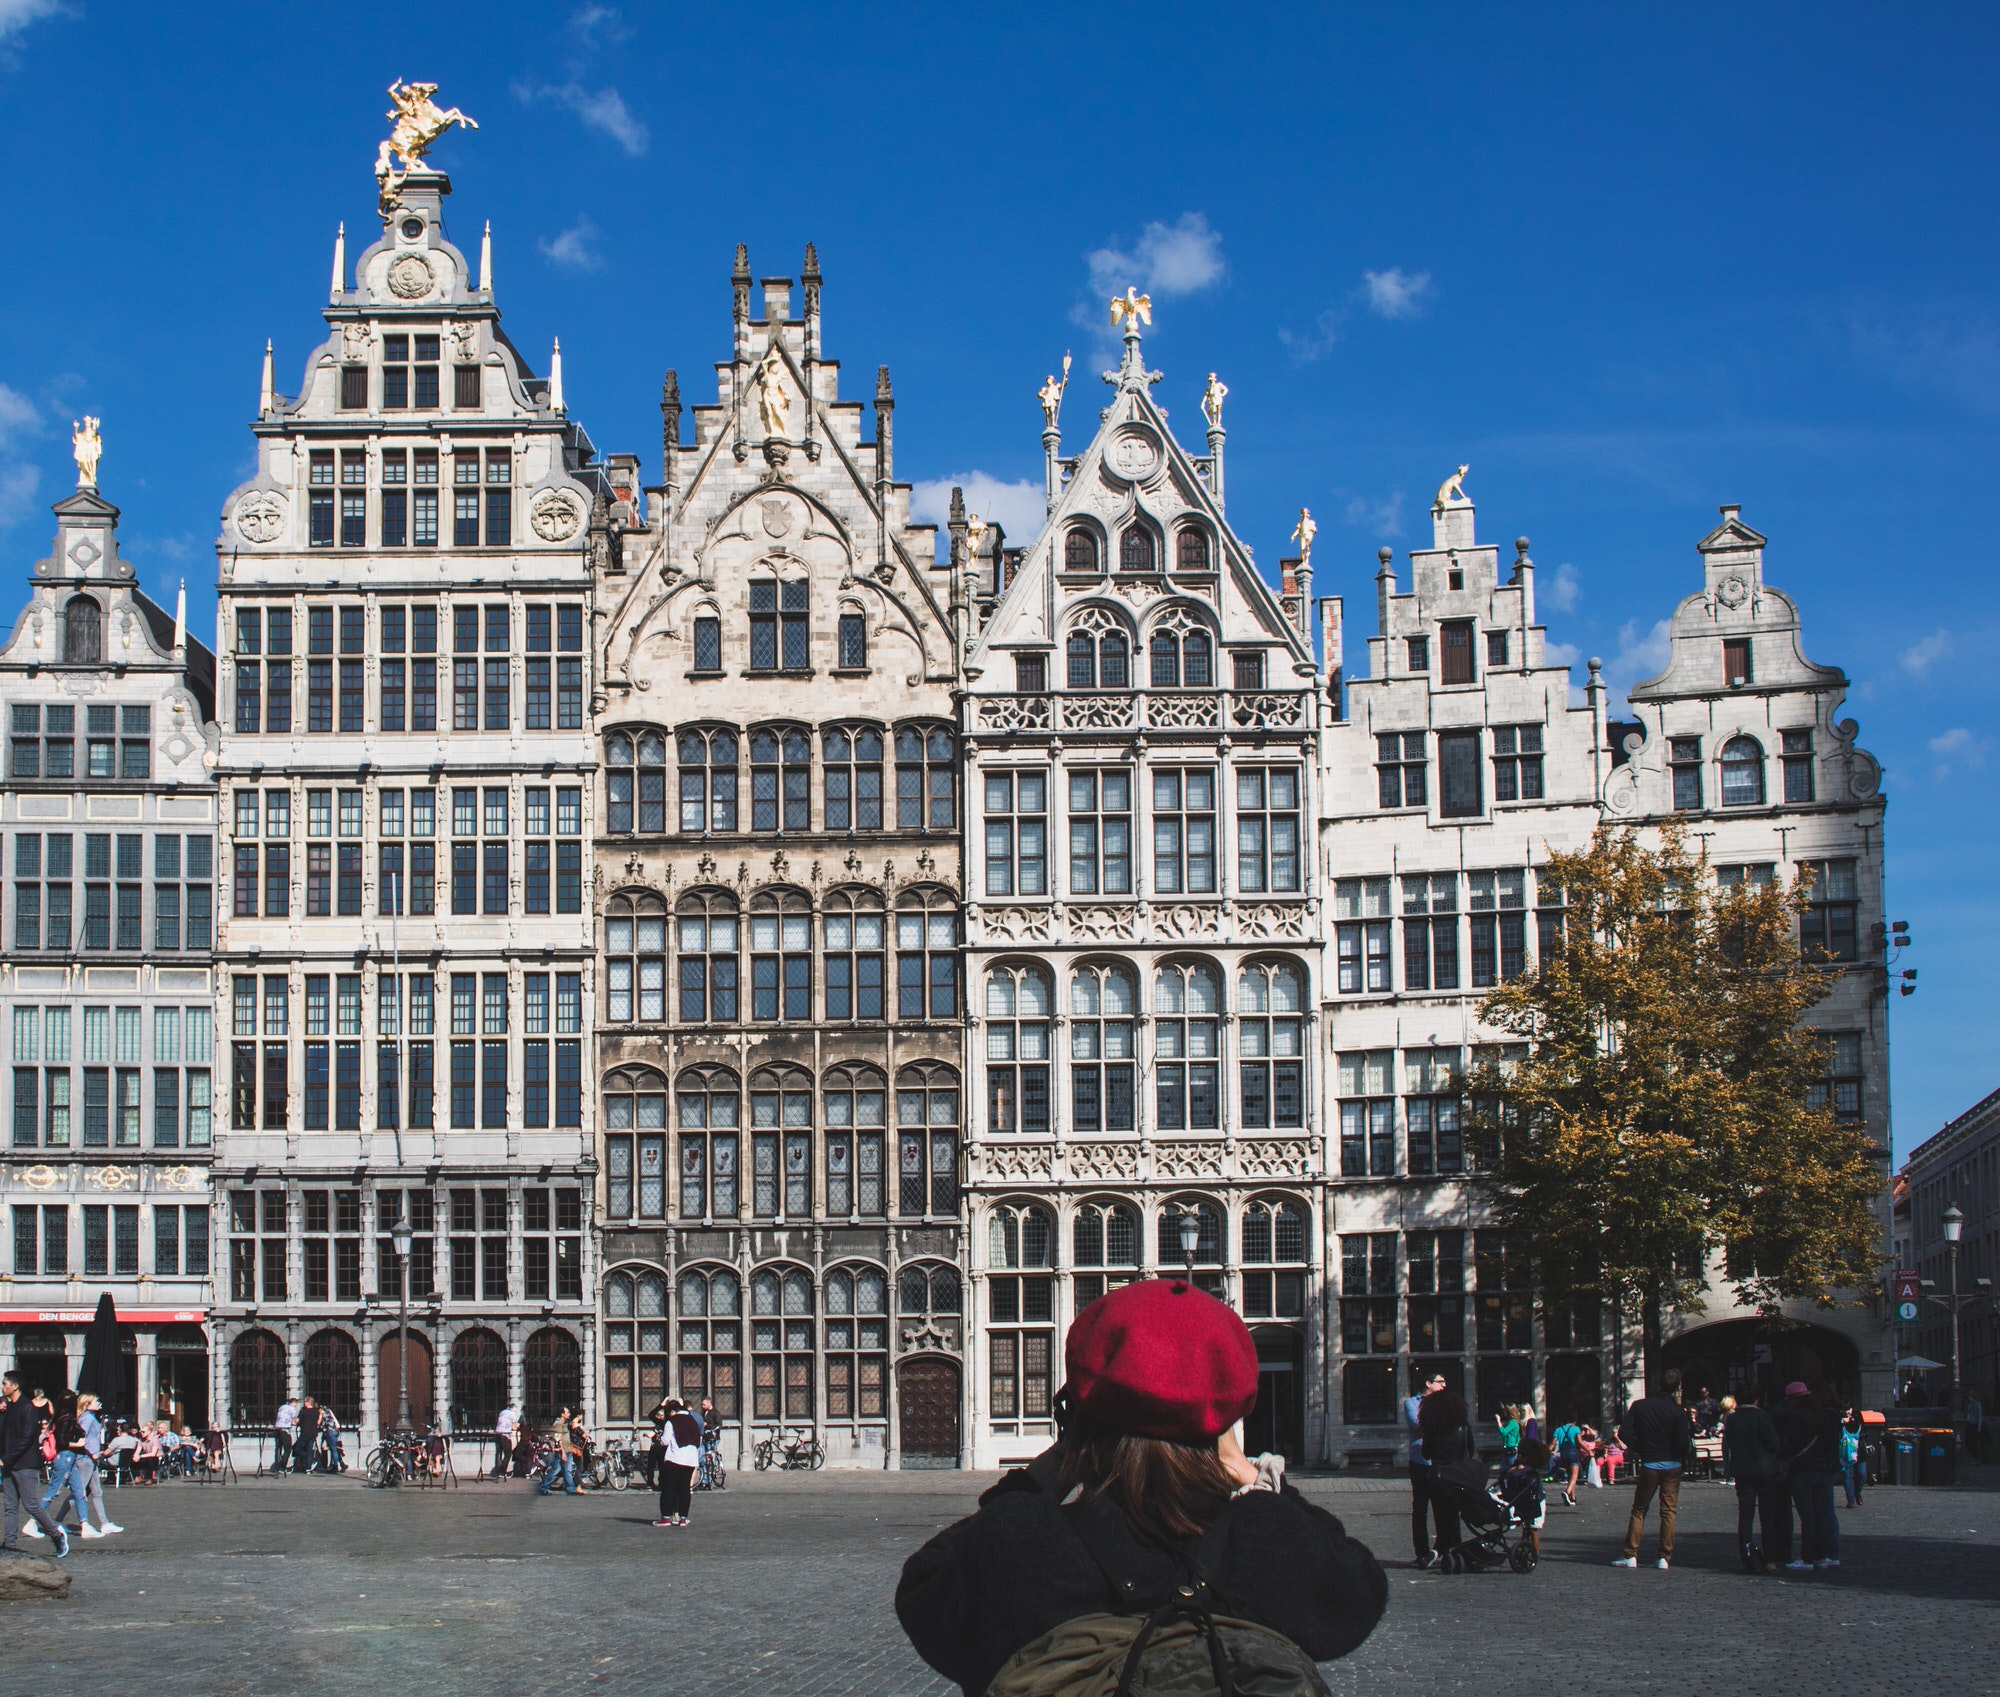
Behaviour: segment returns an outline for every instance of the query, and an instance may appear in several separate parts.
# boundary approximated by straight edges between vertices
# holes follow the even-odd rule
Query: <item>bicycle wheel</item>
[[[609,1467],[609,1487],[616,1492],[623,1492],[631,1488],[633,1482],[630,1462],[622,1452],[616,1457],[616,1462]]]
[[[387,1462],[388,1458],[385,1446],[378,1445],[369,1455],[365,1465],[367,1477],[371,1485],[382,1486],[386,1481]]]
[[[816,1438],[811,1444],[807,1465],[809,1470],[819,1470],[825,1465],[826,1455],[822,1446]]]

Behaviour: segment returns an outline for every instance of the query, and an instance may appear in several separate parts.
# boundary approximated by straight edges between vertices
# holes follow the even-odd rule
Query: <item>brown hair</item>
[[[1121,1510],[1136,1540],[1162,1548],[1206,1530],[1234,1494],[1237,1484],[1220,1459],[1214,1439],[1197,1445],[1137,1436],[1075,1419],[1071,1423],[1062,1460],[1061,1495],[1080,1487],[1084,1498],[1104,1496]]]

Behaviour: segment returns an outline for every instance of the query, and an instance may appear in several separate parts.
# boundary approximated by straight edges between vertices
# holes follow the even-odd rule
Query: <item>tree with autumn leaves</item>
[[[1641,1316],[1648,1382],[1655,1377],[1664,1313],[1697,1306],[1711,1260],[1740,1298],[1765,1313],[1787,1298],[1832,1305],[1839,1290],[1870,1288],[1881,1260],[1881,1226],[1873,1209],[1885,1183],[1879,1148],[1864,1129],[1838,1122],[1815,1088],[1826,1075],[1826,1054],[1808,1016],[1828,988],[1828,967],[1801,954],[1797,919],[1810,894],[1806,882],[1717,885],[1713,870],[1670,823],[1650,846],[1630,828],[1599,827],[1587,851],[1551,854],[1538,877],[1562,890],[1564,921],[1559,946],[1545,947],[1535,969],[1490,991],[1481,1010],[1486,1025],[1527,1041],[1525,1058],[1479,1061],[1469,1081],[1471,1131],[1498,1215],[1551,1297],[1602,1296]]]

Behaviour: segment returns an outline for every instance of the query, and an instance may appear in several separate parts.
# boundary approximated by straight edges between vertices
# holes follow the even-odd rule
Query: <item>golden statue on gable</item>
[[[400,79],[386,90],[394,104],[386,115],[394,123],[390,136],[380,144],[375,172],[380,190],[380,210],[385,219],[399,204],[402,184],[409,171],[419,167],[427,150],[454,125],[476,129],[479,125],[455,107],[441,110],[432,99],[439,85],[432,83],[404,83]],[[402,171],[393,168],[392,155],[402,159]]]
[[[1150,326],[1152,321],[1150,296],[1139,293],[1135,287],[1129,286],[1124,296],[1113,296],[1109,303],[1112,327],[1117,328],[1123,323],[1135,332],[1140,323]]]
[[[88,415],[73,424],[73,456],[78,468],[77,487],[95,489],[97,485],[97,469],[102,453],[102,441],[99,432],[99,418]]]

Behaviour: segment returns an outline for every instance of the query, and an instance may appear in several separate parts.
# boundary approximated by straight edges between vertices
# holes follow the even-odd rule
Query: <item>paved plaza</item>
[[[826,1473],[738,1478],[723,1496],[697,1496],[690,1530],[652,1531],[653,1500],[640,1492],[535,1500],[524,1485],[469,1485],[450,1492],[374,1492],[353,1479],[251,1480],[223,1489],[170,1485],[109,1495],[125,1535],[76,1547],[72,1599],[0,1610],[0,1648],[8,1691],[218,1697],[335,1693],[524,1694],[573,1689],[691,1693],[704,1697],[947,1693],[903,1641],[890,1604],[900,1563],[934,1528],[966,1512],[991,1475]],[[1580,1510],[1552,1509],[1541,1570],[1444,1578],[1393,1567],[1389,1615],[1361,1652],[1328,1671],[1335,1693],[1582,1693],[2000,1691],[1991,1651],[2000,1603],[2000,1489],[1879,1490],[1843,1522],[1844,1567],[1834,1576],[1743,1579],[1733,1563],[1733,1491],[1693,1482],[1683,1490],[1680,1546],[1673,1572],[1611,1570],[1628,1492],[1586,1492]],[[1407,1555],[1407,1486],[1391,1479],[1307,1478],[1302,1486],[1387,1559]]]

